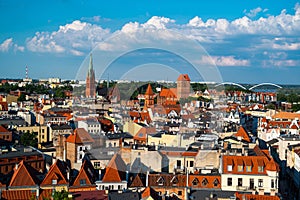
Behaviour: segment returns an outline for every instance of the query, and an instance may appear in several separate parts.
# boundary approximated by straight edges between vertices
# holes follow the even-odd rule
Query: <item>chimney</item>
[[[147,170],[146,175],[146,187],[148,187],[149,175],[149,170]]]
[[[17,162],[15,165],[15,169],[17,170],[19,165]]]

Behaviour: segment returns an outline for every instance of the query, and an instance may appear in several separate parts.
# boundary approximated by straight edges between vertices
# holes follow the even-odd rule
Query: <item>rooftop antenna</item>
[[[28,79],[28,66],[26,66],[26,74],[25,78]]]
[[[108,72],[107,85],[107,90],[109,87],[109,74]]]

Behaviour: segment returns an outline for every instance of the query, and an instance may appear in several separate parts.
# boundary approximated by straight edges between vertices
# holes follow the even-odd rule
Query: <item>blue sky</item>
[[[10,1],[0,0],[0,58],[1,78],[23,78],[25,73],[25,66],[29,67],[29,77],[36,78],[59,77],[66,79],[74,79],[81,64],[92,49],[100,43],[116,33],[120,33],[129,35],[137,40],[141,40],[149,35],[140,35],[150,30],[172,30],[198,41],[211,57],[217,66],[224,81],[231,81],[243,83],[257,83],[266,82],[300,84],[300,7],[297,1],[248,0],[243,2],[235,0],[199,1],[134,1],[71,1],[67,0],[57,1]]]

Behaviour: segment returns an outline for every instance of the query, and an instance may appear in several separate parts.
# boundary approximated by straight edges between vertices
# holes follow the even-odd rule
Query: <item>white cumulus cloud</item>
[[[58,31],[51,32],[37,32],[34,37],[27,39],[26,45],[29,50],[35,52],[47,52],[60,53],[65,52],[70,53],[74,55],[83,55],[82,51],[86,51],[92,49],[98,43],[102,41],[102,40],[110,35],[110,29],[103,29],[102,27],[85,22],[83,22],[76,20],[71,23],[63,26],[60,26]]]
[[[0,44],[0,51],[3,52],[7,52],[13,45],[13,38],[9,38],[5,40]]]
[[[227,66],[240,66],[238,67],[248,66],[250,65],[250,61],[245,59],[237,59],[233,56],[203,56],[201,61],[204,63],[210,64],[214,63],[218,66],[222,67]]]

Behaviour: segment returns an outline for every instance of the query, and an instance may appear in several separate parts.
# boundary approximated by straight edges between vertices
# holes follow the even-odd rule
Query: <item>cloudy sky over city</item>
[[[0,78],[23,78],[25,74],[25,66],[29,67],[29,77],[34,78],[61,77],[63,79],[74,79],[82,62],[97,45],[117,34],[135,41],[149,40],[151,32],[151,40],[163,37],[165,41],[173,40],[180,41],[178,34],[157,34],[165,30],[180,34],[190,39],[196,41],[202,46],[218,68],[224,81],[230,81],[242,83],[259,83],[266,82],[294,84],[300,84],[300,4],[296,1],[271,0],[261,1],[257,0],[245,1],[223,0],[211,1],[94,1],[89,0],[75,1],[8,1],[0,0],[0,67],[2,71]],[[124,39],[121,46],[126,46],[128,40]],[[113,44],[115,48],[118,44]]]

